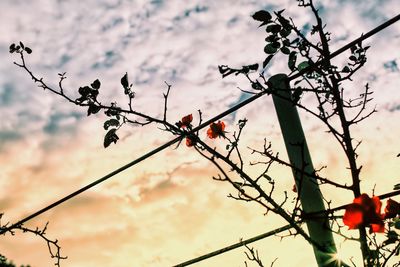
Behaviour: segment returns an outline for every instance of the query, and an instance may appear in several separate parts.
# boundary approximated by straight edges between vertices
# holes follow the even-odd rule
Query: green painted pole
[[[303,174],[295,169],[304,170],[304,173],[314,173],[314,169],[296,106],[290,101],[291,97],[290,85],[287,75],[283,74],[278,74],[271,77],[268,82],[274,92],[272,95],[280,126],[291,165],[296,167],[292,169],[303,211],[307,213],[325,210],[325,206],[323,200],[317,181],[313,178]],[[341,266],[340,262],[334,258],[337,250],[334,242],[333,235],[326,219],[322,218],[316,219],[314,218],[306,221],[310,238],[326,250],[322,251],[313,245],[314,253],[319,267],[334,267]],[[274,94],[280,95],[280,97]]]

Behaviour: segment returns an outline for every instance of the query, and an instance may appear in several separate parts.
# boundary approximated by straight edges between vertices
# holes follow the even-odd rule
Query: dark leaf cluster
[[[100,81],[97,79],[89,86],[84,86],[79,88],[78,91],[81,96],[75,100],[78,104],[88,104],[89,106],[87,113],[87,116],[98,113],[101,109],[101,108],[97,103],[97,97],[99,93],[99,89],[101,85]]]
[[[9,48],[9,52],[12,53],[16,52],[17,53],[22,53],[24,51],[29,54],[33,53],[32,52],[32,49],[26,46],[20,41],[19,44],[12,43]]]
[[[366,52],[370,47],[371,46],[362,47],[362,43],[361,42],[351,47],[351,55],[348,59],[352,62],[348,64],[352,66],[357,65],[364,64],[366,61]]]
[[[10,261],[4,256],[0,254],[0,266],[3,267],[18,267],[11,261]],[[30,267],[30,265],[22,265],[19,267]]]
[[[119,138],[116,132],[123,125],[120,121],[122,116],[121,113],[121,109],[115,102],[110,104],[112,106],[105,111],[105,115],[111,118],[104,122],[103,128],[108,131],[105,136],[103,144],[106,149],[111,143],[116,143],[119,139]],[[136,94],[132,90],[133,84],[129,84],[128,75],[126,72],[123,77],[119,80],[124,90],[124,94],[129,97],[129,106],[132,112],[132,101]]]
[[[235,69],[231,68],[226,65],[222,65],[218,66],[218,68],[221,75],[222,73],[222,78],[223,78],[232,74],[235,74],[236,76],[240,74],[244,74],[246,75],[250,73],[252,71],[257,71],[259,66],[258,64],[253,64],[244,66],[240,69]]]
[[[114,129],[110,129],[105,136],[104,141],[104,147],[106,148],[112,143],[116,144],[115,143],[119,140],[119,138],[116,133],[117,128],[112,128]]]
[[[116,143],[119,139],[119,138],[116,133],[116,132],[119,128],[121,125],[120,121],[121,117],[121,108],[116,105],[118,104],[114,103],[111,103],[111,107],[109,108],[105,111],[105,115],[111,118],[104,122],[103,128],[108,131],[105,136],[104,141],[104,147],[106,148],[112,143]],[[110,127],[115,127],[113,128]]]
[[[253,19],[262,22],[259,27],[266,26],[265,29],[269,35],[265,38],[266,44],[264,48],[264,52],[269,55],[265,59],[263,63],[263,69],[267,66],[275,54],[279,51],[285,54],[289,54],[291,52],[290,45],[291,47],[291,42],[288,38],[292,31],[292,27],[289,20],[285,18],[281,15],[284,10],[279,11],[275,13],[277,19],[272,20],[272,15],[268,11],[260,10],[252,15]]]
[[[129,84],[128,78],[128,74],[126,72],[125,74],[121,79],[121,84],[124,90],[124,94],[129,96],[130,99],[133,99],[135,95],[135,94],[132,90],[132,84]]]
[[[306,7],[310,6],[310,2],[309,1],[301,0],[297,0],[298,4],[298,6],[302,7]]]

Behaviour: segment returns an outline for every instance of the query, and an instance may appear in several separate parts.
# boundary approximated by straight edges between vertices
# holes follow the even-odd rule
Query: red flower
[[[400,204],[397,202],[391,199],[388,199],[387,202],[387,204],[385,208],[385,216],[384,214],[385,219],[390,218],[394,218],[398,215],[400,215]]]
[[[343,217],[343,223],[349,227],[349,229],[356,229],[360,227],[363,223],[363,210],[361,205],[352,203],[354,204],[347,205],[345,213]]]
[[[380,213],[382,204],[379,197],[375,196],[371,198],[366,194],[362,194],[362,195],[354,199],[353,203],[347,206],[343,219],[344,224],[348,226],[350,230],[351,229],[357,229],[361,227],[370,226],[370,232],[384,232],[384,225],[383,221],[384,215]]]
[[[195,145],[195,141],[189,137],[186,137],[186,146],[191,147]]]
[[[297,188],[296,184],[293,184],[292,191],[295,193],[297,193]]]
[[[218,123],[212,123],[211,122],[210,127],[207,131],[207,135],[210,139],[214,139],[218,137],[224,136],[225,132],[224,133],[225,126],[224,122],[220,121],[216,122]]]
[[[190,126],[193,119],[193,118],[192,114],[188,114],[190,115],[185,116],[181,119],[182,120],[178,122],[177,125],[180,128],[188,128]]]

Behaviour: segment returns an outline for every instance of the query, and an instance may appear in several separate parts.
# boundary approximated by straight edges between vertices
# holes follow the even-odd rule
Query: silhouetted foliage
[[[6,257],[0,254],[0,267],[19,267],[17,266],[13,263],[14,262],[8,260]],[[30,265],[20,265],[20,267],[30,267]]]
[[[119,106],[115,101],[106,106],[99,101],[101,83],[98,78],[89,85],[79,87],[78,92],[80,97],[74,100],[64,90],[62,82],[66,78],[65,73],[60,74],[59,88],[52,88],[32,73],[25,62],[25,53],[29,54],[33,51],[21,42],[10,46],[10,53],[20,54],[21,63],[14,63],[27,71],[35,83],[74,104],[87,108],[87,116],[103,111],[107,117],[103,127],[106,132],[103,144],[105,148],[118,141],[118,130],[124,125],[145,125],[154,123],[177,138],[179,145],[184,138],[186,146],[194,150],[214,165],[219,172],[213,179],[231,184],[236,191],[228,196],[234,200],[256,203],[264,209],[265,214],[272,212],[278,215],[293,228],[280,237],[300,235],[320,253],[335,252],[335,244],[322,244],[318,236],[313,235],[312,231],[306,232],[300,225],[318,223],[337,235],[360,243],[364,267],[383,266],[400,253],[400,238],[397,231],[400,227],[400,204],[389,198],[383,212],[381,200],[400,194],[400,191],[370,197],[361,191],[360,180],[361,167],[357,162],[357,149],[361,142],[357,142],[351,134],[352,127],[370,117],[376,110],[367,108],[367,103],[372,100],[369,84],[365,85],[361,94],[353,99],[347,97],[343,82],[350,81],[352,77],[367,61],[366,52],[370,46],[363,46],[361,37],[351,47],[347,63],[341,66],[335,65],[331,60],[334,56],[330,49],[331,34],[327,31],[312,1],[298,1],[298,6],[309,8],[314,15],[315,21],[309,36],[302,33],[290,17],[286,16],[284,10],[273,12],[262,10],[255,12],[252,17],[266,33],[264,51],[266,55],[262,60],[262,70],[259,71],[259,63],[254,63],[237,68],[232,68],[226,65],[219,65],[218,69],[223,78],[232,75],[242,75],[248,79],[252,89],[244,92],[255,96],[272,95],[276,106],[285,102],[287,111],[297,112],[297,108],[304,111],[318,119],[332,135],[341,148],[349,164],[350,185],[335,177],[324,177],[319,173],[323,168],[314,170],[307,158],[308,151],[306,140],[294,143],[286,144],[288,152],[300,151],[301,161],[300,166],[291,160],[283,160],[278,153],[273,151],[271,143],[265,138],[259,148],[247,148],[256,158],[247,165],[243,159],[240,139],[247,122],[246,118],[240,119],[236,126],[232,125],[227,126],[221,119],[222,115],[204,123],[200,109],[196,118],[191,113],[183,116],[179,122],[167,121],[168,99],[171,85],[167,84],[167,90],[163,95],[164,99],[163,116],[159,118],[142,113],[133,109],[132,105],[135,95],[126,72],[119,81],[129,101],[127,107]],[[310,185],[306,182],[311,180],[315,189],[319,191],[319,186],[329,186],[335,189],[352,192],[354,197],[353,203],[333,208],[330,202],[324,199],[327,209],[316,210],[309,212],[303,200],[308,198],[303,194]],[[292,170],[295,178],[295,184],[292,190],[297,196],[291,200],[288,191],[284,191],[284,201],[278,202],[275,190],[276,180],[268,174],[272,165],[283,165]],[[265,72],[267,68],[278,54],[284,57],[289,74],[278,74],[268,78]],[[219,150],[207,144],[207,140],[199,135],[199,131],[208,126],[205,136],[211,139],[217,139],[224,143],[225,150]],[[358,229],[360,238],[353,238],[343,233],[343,224],[337,219],[343,217],[334,213],[345,210],[343,223],[351,229]],[[248,246],[246,254],[249,260],[264,266],[256,251]],[[333,258],[329,263],[318,263],[322,266],[349,266],[345,263]],[[305,95],[313,96],[318,104],[314,106],[306,105],[303,101]],[[263,166],[263,170],[257,174],[249,170],[256,165]],[[384,233],[385,239],[379,242],[375,237],[376,233]],[[288,122],[283,120],[277,110],[281,125]],[[400,185],[396,184],[393,190],[400,190]],[[57,260],[62,259],[58,249]],[[194,126],[194,121],[198,121],[198,126]],[[311,36],[318,41],[311,41]],[[371,229],[368,234],[366,228]]]
[[[55,259],[54,266],[60,266],[60,261],[68,258],[61,255],[61,248],[58,244],[58,240],[53,240],[48,238],[46,233],[48,225],[47,222],[43,228],[36,227],[36,229],[32,229],[24,226],[21,224],[16,225],[9,229],[9,223],[2,224],[1,220],[3,216],[3,213],[0,213],[0,230],[2,235],[9,234],[14,236],[16,231],[19,231],[23,233],[29,233],[34,235],[42,239],[46,243],[51,258]],[[0,266],[9,266],[8,264],[12,264],[11,262],[7,263],[7,259],[0,254]],[[9,267],[15,267],[13,264]],[[30,267],[28,265],[24,267]],[[20,266],[23,267],[25,266]]]

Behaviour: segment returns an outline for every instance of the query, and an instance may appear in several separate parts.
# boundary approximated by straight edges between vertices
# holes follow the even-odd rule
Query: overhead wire
[[[15,223],[0,229],[0,235],[5,233],[19,226],[53,208],[80,194],[97,185],[109,179],[119,173],[160,152],[181,140],[185,136],[179,136],[148,152],[134,160],[109,173],[102,177],[75,191],[43,208],[31,214]],[[222,118],[254,101],[264,95],[269,93],[269,90],[263,90],[263,91],[252,96],[232,107],[208,120],[191,130],[187,134],[193,134],[207,126],[211,123]],[[380,31],[396,22],[400,19],[400,13],[398,15],[381,24],[365,34],[354,40],[332,53],[331,52],[330,59],[331,59],[350,48],[356,44],[372,36]],[[320,61],[289,77],[289,81],[290,81],[299,77],[312,67],[321,64]]]

